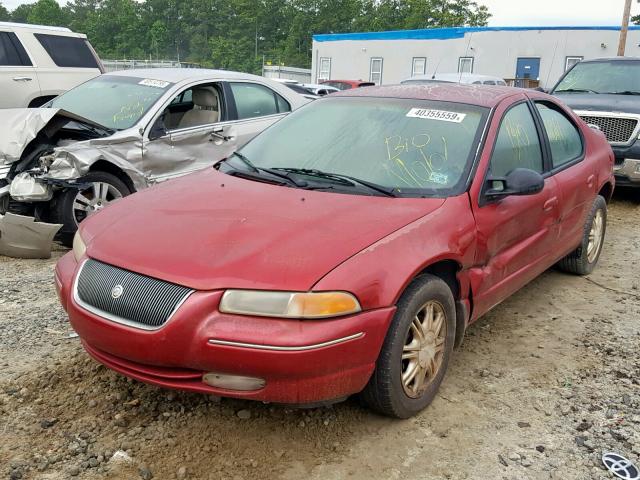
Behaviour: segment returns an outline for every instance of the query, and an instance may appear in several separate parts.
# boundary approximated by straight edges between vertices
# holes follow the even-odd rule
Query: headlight
[[[80,231],[77,231],[74,237],[73,242],[73,248],[72,250],[76,261],[80,261],[80,260],[85,254],[86,250],[86,246],[81,236]]]
[[[352,294],[345,292],[289,292],[245,290],[227,290],[223,296],[219,308],[220,312],[261,316],[292,318],[327,318],[351,314],[361,311],[360,303]]]

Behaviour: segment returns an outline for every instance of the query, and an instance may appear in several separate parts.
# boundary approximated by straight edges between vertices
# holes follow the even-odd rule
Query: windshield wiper
[[[609,92],[605,92],[608,94],[627,95],[640,95],[640,91],[624,90],[626,91]]]
[[[107,127],[102,127],[98,128],[98,127],[81,122],[73,120],[71,123],[78,126],[82,129],[89,131],[99,136],[104,136],[104,134],[111,135],[116,131]]]
[[[561,93],[565,92],[574,93],[591,93],[597,94],[601,93],[594,90],[588,89],[578,89],[570,88],[568,89],[556,90],[552,93]]]
[[[271,176],[281,179],[285,180],[285,183],[299,187],[305,187],[308,185],[307,182],[301,182],[293,178],[289,175],[285,173],[280,172],[274,169],[259,167],[254,164],[243,154],[238,152],[234,152],[231,156],[235,156],[241,160],[248,168],[249,166],[250,171],[257,175],[252,176],[257,177],[265,173]],[[224,161],[226,162],[226,158]]]
[[[272,170],[279,170],[289,172],[296,174],[300,174],[322,178],[333,181],[334,184],[337,184],[354,187],[358,184],[389,197],[399,197],[398,192],[394,191],[397,189],[385,187],[365,180],[346,175],[327,172],[315,169],[293,168],[275,168]]]

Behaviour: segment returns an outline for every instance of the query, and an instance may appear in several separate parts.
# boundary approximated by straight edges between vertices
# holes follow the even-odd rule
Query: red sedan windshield
[[[342,97],[318,101],[290,115],[249,143],[241,152],[257,166],[266,168],[315,170],[354,177],[407,194],[434,194],[440,196],[450,195],[466,182],[488,109],[466,104],[406,99]]]

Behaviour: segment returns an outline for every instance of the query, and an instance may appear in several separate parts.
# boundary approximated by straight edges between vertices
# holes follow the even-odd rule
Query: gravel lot
[[[168,391],[125,379],[88,359],[76,338],[69,338],[70,328],[56,299],[52,278],[55,261],[65,252],[58,249],[50,261],[0,259],[0,475],[13,479],[118,479],[343,479],[613,479],[600,465],[603,451],[617,451],[640,464],[640,192],[620,192],[610,206],[607,239],[599,267],[588,279],[549,271],[469,328],[464,345],[457,351],[442,389],[432,406],[416,418],[400,422],[377,416],[360,407],[355,399],[330,408],[303,410]]]

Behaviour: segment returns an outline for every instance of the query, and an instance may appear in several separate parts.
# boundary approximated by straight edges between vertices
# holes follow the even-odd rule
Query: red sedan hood
[[[437,209],[445,202],[441,199],[394,198],[318,192],[271,185],[233,177],[211,169],[154,187],[118,202],[82,223],[82,234],[88,246],[88,256],[116,266],[200,290],[235,288],[308,290],[323,276],[345,260],[394,231]]]

